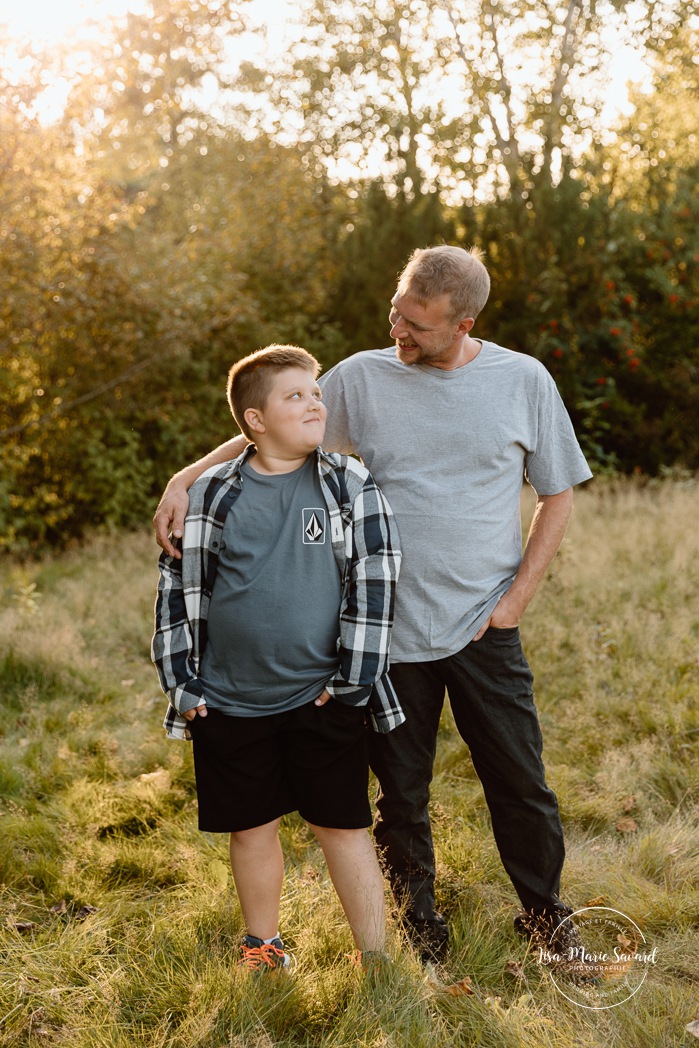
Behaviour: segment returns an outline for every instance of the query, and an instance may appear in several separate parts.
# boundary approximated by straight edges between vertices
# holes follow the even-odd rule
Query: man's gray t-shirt
[[[295,708],[318,697],[337,670],[341,582],[339,569],[332,548],[327,511],[316,466],[314,455],[299,469],[287,474],[260,475],[246,462],[242,468],[242,490],[225,519],[216,577],[207,619],[208,634],[200,673],[207,705],[236,716],[260,716]]]
[[[326,450],[359,455],[384,492],[394,510],[403,553],[391,648],[391,662],[433,661],[455,653],[472,640],[514,578],[521,561],[520,493],[525,478],[540,495],[556,494],[592,476],[552,377],[538,360],[485,341],[478,355],[465,366],[448,371],[425,365],[405,365],[397,358],[395,348],[357,353],[339,364],[319,379],[329,415],[324,443]]]

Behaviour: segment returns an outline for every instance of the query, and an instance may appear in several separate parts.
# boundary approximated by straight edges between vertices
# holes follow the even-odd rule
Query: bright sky
[[[124,0],[88,0],[28,0],[24,3],[18,3],[13,0],[0,0],[0,24],[8,24],[11,36],[26,34],[38,42],[43,40],[52,42],[64,35],[67,31],[92,16],[99,17],[127,9],[128,3]]]
[[[15,42],[21,39],[29,40],[37,49],[73,39],[83,39],[99,31],[95,26],[88,30],[88,23],[98,23],[111,17],[122,17],[129,11],[137,13],[146,8],[145,0],[23,0],[0,0],[0,66],[11,71],[20,67],[20,61],[15,50]],[[293,0],[253,0],[246,10],[250,22],[265,29],[264,43],[260,39],[260,47],[265,50],[281,48],[284,32],[286,11]],[[47,122],[60,117],[68,90],[66,82],[46,76],[47,88],[41,97],[37,109],[40,119]],[[245,57],[253,57],[248,50]]]
[[[44,42],[53,43],[66,36],[89,20],[98,20],[112,16],[121,16],[129,10],[136,12],[144,9],[144,0],[23,0],[0,0],[0,26],[8,25],[10,38],[25,35],[38,43]],[[253,18],[267,20],[273,25],[283,24],[285,11],[291,0],[252,0]]]
[[[144,9],[144,0],[0,0],[0,64],[9,70],[18,62],[13,50],[13,41],[21,37],[29,38],[36,46],[56,44],[63,39],[85,34],[85,23],[89,20],[94,22],[112,15],[121,16],[128,10],[136,11]],[[640,81],[648,73],[631,49],[618,49],[614,55],[611,70],[612,82],[607,93],[607,108],[602,118],[612,121],[617,112],[628,108],[626,85],[628,80]],[[283,46],[286,13],[294,0],[253,0],[249,10],[256,23],[265,27],[265,47],[268,53]],[[54,82],[48,86],[41,103],[40,116],[48,121],[60,114],[67,85]]]

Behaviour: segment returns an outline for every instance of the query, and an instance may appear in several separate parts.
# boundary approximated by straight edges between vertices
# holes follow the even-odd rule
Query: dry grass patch
[[[699,486],[668,481],[662,484],[600,483],[579,493],[568,537],[522,627],[535,676],[549,778],[559,795],[568,841],[564,895],[577,907],[596,899],[631,916],[658,951],[658,961],[639,992],[622,1007],[590,1013],[565,1000],[511,929],[517,901],[499,863],[480,786],[446,709],[432,793],[440,904],[450,920],[454,940],[444,972],[427,974],[405,948],[396,925],[392,927],[393,965],[376,980],[366,980],[350,962],[351,940],[315,844],[299,819],[287,818],[282,832],[289,865],[283,902],[284,931],[299,959],[291,980],[252,981],[235,970],[236,947],[242,928],[222,838],[197,832],[191,755],[187,746],[166,741],[160,729],[163,708],[148,655],[157,553],[148,534],[113,535],[56,558],[2,565],[0,627],[0,1042],[3,1046],[60,1045],[75,1048],[238,1048],[408,1048],[571,1048],[663,1048],[688,1043],[683,1027],[696,1016],[699,940],[699,773],[695,755],[699,728]],[[445,993],[468,976],[472,993]]]

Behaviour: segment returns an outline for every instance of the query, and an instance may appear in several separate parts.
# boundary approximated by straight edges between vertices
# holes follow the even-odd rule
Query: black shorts
[[[192,735],[200,830],[215,832],[233,832],[263,825],[295,810],[311,824],[347,830],[370,826],[372,819],[368,796],[367,730],[363,707],[351,707],[331,699],[321,708],[311,702],[291,711],[252,718],[230,716],[210,707],[205,718],[198,716],[188,724]]]

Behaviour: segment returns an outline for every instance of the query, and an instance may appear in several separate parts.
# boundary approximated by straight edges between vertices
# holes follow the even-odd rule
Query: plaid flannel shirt
[[[320,448],[315,452],[322,491],[328,510],[333,551],[341,573],[342,585],[338,670],[326,687],[334,699],[350,705],[367,705],[371,726],[378,732],[388,732],[406,720],[387,674],[396,585],[401,557],[393,512],[367,470],[357,461],[344,455],[324,453]],[[228,512],[242,490],[241,465],[253,451],[251,444],[239,458],[207,470],[192,487],[181,547],[182,561],[161,553],[152,654],[162,689],[170,701],[163,725],[169,738],[190,739],[184,712],[205,703],[203,689],[198,672],[207,637],[207,618],[217,567],[223,528]]]

